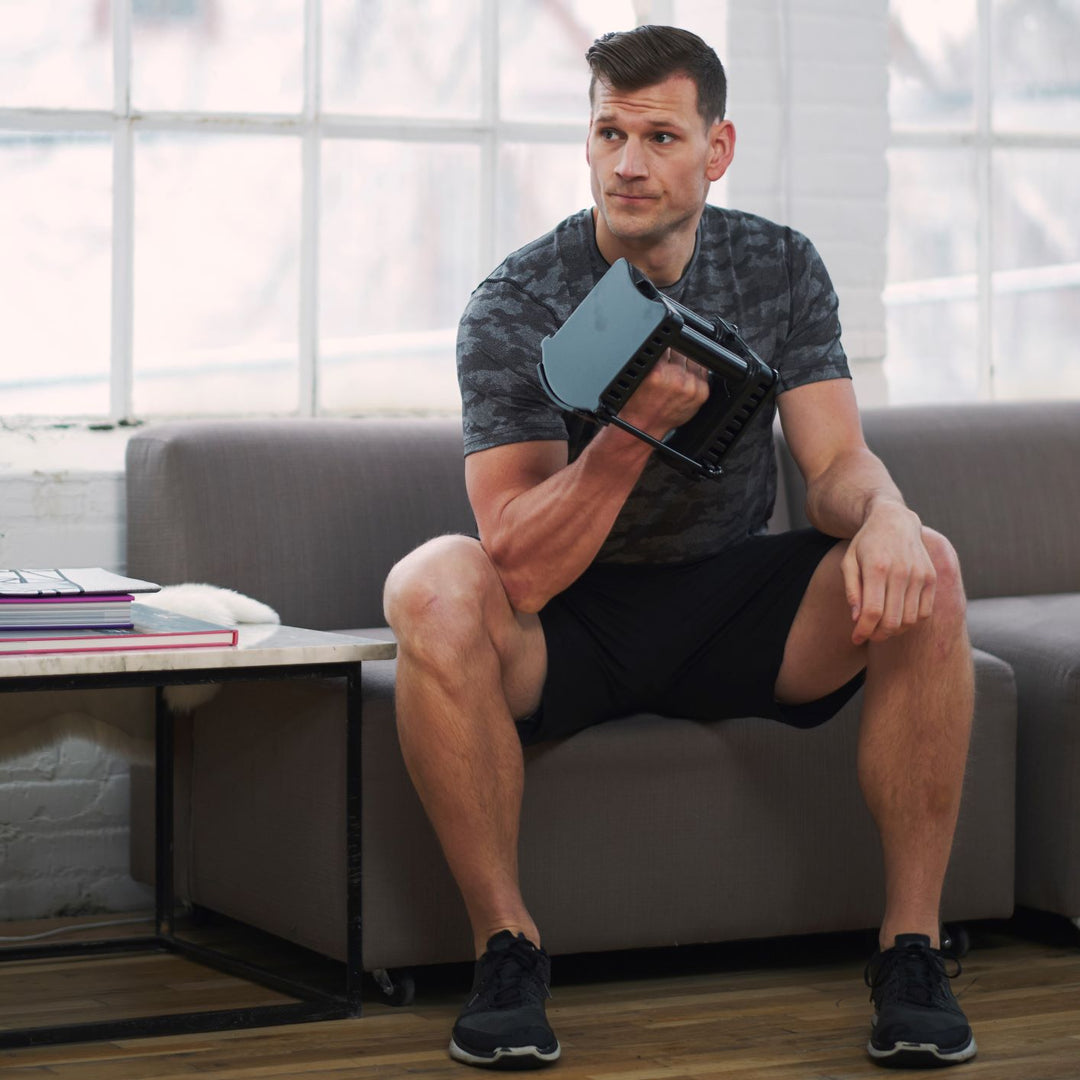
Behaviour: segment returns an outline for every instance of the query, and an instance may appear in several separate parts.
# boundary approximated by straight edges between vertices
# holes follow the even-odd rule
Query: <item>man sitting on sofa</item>
[[[467,485],[480,537],[438,537],[403,559],[388,576],[385,611],[398,640],[397,708],[402,753],[468,908],[478,959],[473,991],[453,1030],[450,1055],[469,1064],[510,1068],[554,1062],[561,1050],[544,1014],[551,969],[517,879],[518,822],[523,788],[523,746],[640,711],[704,720],[756,715],[807,728],[827,721],[865,681],[857,772],[884,847],[886,902],[878,948],[867,969],[876,1013],[868,1052],[881,1064],[948,1064],[974,1056],[972,1030],[950,991],[939,947],[939,901],[958,812],[973,706],[973,673],[957,559],[946,539],[923,527],[863,440],[829,279],[813,246],[798,233],[748,214],[706,205],[707,192],[732,163],[736,130],[724,117],[726,85],[721,61],[699,37],[675,28],[648,26],[602,37],[589,49],[591,118],[586,152],[595,204],[507,258],[476,290],[460,323],[458,358],[464,417]],[[766,536],[775,490],[770,408],[763,409],[727,459],[720,482],[690,480],[664,464],[645,442],[613,426],[573,425],[543,392],[536,373],[542,338],[554,333],[618,257],[624,257],[667,294],[702,316],[723,315],[779,374],[777,405],[788,445],[807,482],[810,529]],[[704,370],[669,351],[629,399],[621,417],[659,439],[691,418],[709,395]]]

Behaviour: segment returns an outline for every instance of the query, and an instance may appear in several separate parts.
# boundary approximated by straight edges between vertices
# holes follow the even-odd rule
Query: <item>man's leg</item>
[[[477,960],[472,991],[452,1030],[449,1051],[452,1058],[471,1065],[499,1068],[535,1067],[556,1062],[562,1051],[544,1013],[550,982],[550,964],[518,885],[517,850],[524,770],[523,755],[514,720],[538,707],[546,672],[546,648],[538,616],[519,616],[510,606],[497,573],[477,540],[453,535],[431,541],[399,562],[389,574],[385,594],[386,616],[398,639],[396,702],[399,735],[405,761],[465,901],[472,927]]]
[[[819,698],[841,684],[865,663],[866,677],[858,756],[861,789],[879,830],[884,855],[886,903],[879,948],[867,968],[875,1010],[868,1053],[877,1064],[905,1067],[948,1065],[970,1060],[977,1051],[972,1029],[950,989],[944,960],[939,952],[939,904],[959,809],[973,710],[973,668],[964,615],[965,603],[956,555],[943,537],[924,529],[924,540],[938,576],[932,615],[904,633],[857,647],[851,644],[852,625],[839,564],[847,545],[836,545],[817,568],[790,632],[776,692],[778,699],[794,703]]]
[[[398,563],[388,577],[385,593],[386,616],[398,640],[396,706],[399,735],[405,762],[464,899],[473,930],[477,957],[497,930],[509,929],[540,945],[539,932],[521,897],[517,872],[518,833],[524,774],[522,747],[513,721],[538,707],[546,669],[546,652],[539,618],[513,612],[495,570],[478,541],[462,536],[448,536],[429,542]]]
[[[922,933],[938,944],[940,898],[960,803],[973,710],[973,668],[965,621],[965,602],[957,559],[942,536],[924,529],[924,539],[938,575],[933,615],[913,628],[886,641],[855,646],[851,642],[852,622],[839,564],[847,545],[837,544],[822,561],[813,576],[790,632],[776,688],[777,699],[791,704],[814,700],[836,689],[865,666],[866,676],[858,755],[859,783],[880,833],[885,865],[886,904],[880,935],[882,948],[890,947],[898,933]]]

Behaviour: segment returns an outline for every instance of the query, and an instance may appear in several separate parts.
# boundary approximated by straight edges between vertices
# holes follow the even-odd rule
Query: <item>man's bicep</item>
[[[851,379],[837,378],[808,383],[784,392],[777,397],[777,406],[786,442],[794,460],[808,483],[825,471],[841,455],[866,448]]]
[[[496,531],[505,509],[513,499],[542,483],[568,464],[568,444],[561,440],[541,440],[506,444],[470,454],[465,458],[465,474],[468,495],[482,540]]]

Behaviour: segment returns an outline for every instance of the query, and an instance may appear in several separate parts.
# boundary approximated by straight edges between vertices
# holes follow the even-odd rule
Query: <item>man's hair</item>
[[[585,54],[592,73],[589,91],[590,105],[594,105],[595,87],[598,80],[618,91],[636,91],[656,84],[674,75],[685,75],[694,81],[697,89],[697,108],[707,126],[724,117],[726,105],[726,78],[722,64],[714,50],[698,36],[687,30],[669,26],[643,25],[631,30],[608,33],[597,39]]]

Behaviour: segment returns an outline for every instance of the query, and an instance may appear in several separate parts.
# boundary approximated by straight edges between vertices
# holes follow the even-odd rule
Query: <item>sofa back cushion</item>
[[[867,444],[883,460],[907,501],[926,524],[947,536],[959,553],[968,595],[972,598],[1080,591],[1080,401],[909,406],[864,410],[862,415]],[[805,523],[805,489],[789,456],[783,455],[792,524]]]
[[[285,623],[319,629],[340,629],[383,625],[381,586],[394,562],[426,539],[449,532],[475,531],[465,491],[460,419],[397,418],[393,419],[240,420],[175,422],[153,426],[131,438],[127,454],[127,569],[132,575],[163,583],[206,582],[239,590],[273,606]]]

